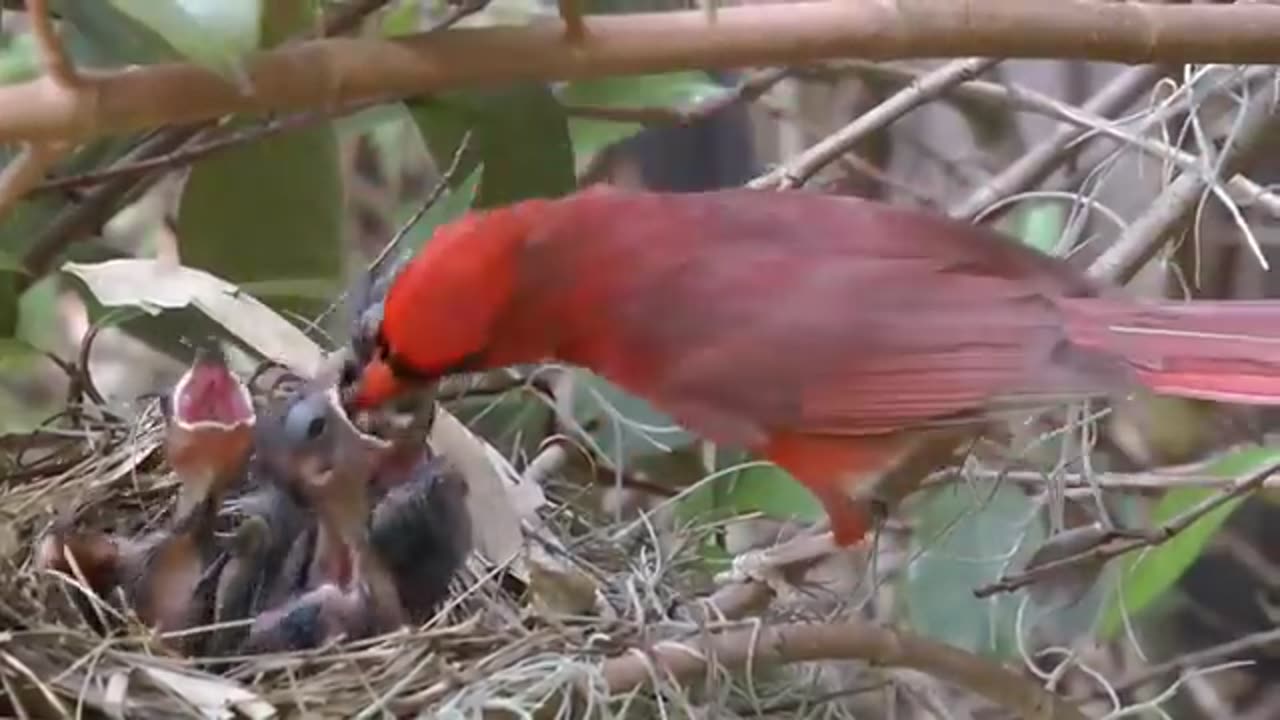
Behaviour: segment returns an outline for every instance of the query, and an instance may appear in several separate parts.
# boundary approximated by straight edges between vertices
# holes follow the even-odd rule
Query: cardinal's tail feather
[[[1126,362],[1138,382],[1156,393],[1213,401],[1257,405],[1280,405],[1280,301],[1199,301],[1191,303],[1168,302],[1139,304],[1107,298],[1073,299],[1062,304],[1068,338],[1077,347],[1096,350]]]

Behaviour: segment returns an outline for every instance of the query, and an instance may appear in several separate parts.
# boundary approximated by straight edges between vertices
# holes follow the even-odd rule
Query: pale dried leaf
[[[467,508],[473,519],[474,547],[489,562],[500,565],[513,561],[525,544],[521,521],[530,517],[543,502],[541,489],[531,483],[521,483],[519,475],[496,449],[475,435],[453,416],[440,408],[433,424],[429,441],[436,450],[447,456],[468,481]]]
[[[194,306],[269,359],[284,364],[300,374],[310,376],[318,368],[323,351],[298,328],[281,317],[267,306],[230,283],[204,271],[151,259],[118,259],[92,264],[66,263],[62,269],[83,281],[103,305],[136,307],[155,315],[164,310]]]
[[[1046,573],[1029,588],[1030,596],[1035,603],[1043,607],[1052,606],[1070,606],[1078,602],[1096,581],[1105,564],[1103,560],[1085,559]],[[1088,525],[1077,527],[1058,533],[1046,540],[1027,561],[1023,572],[1029,572],[1046,565],[1090,551],[1109,538],[1110,534],[1102,524],[1096,522]]]
[[[272,705],[239,684],[222,678],[181,673],[157,667],[144,666],[140,669],[154,682],[177,694],[199,710],[204,717],[218,720],[235,717],[234,711],[238,711],[249,717],[266,719],[277,717],[277,712]]]
[[[582,570],[564,559],[551,554],[537,544],[531,544],[526,560],[533,605],[542,613],[550,616],[559,615],[582,616],[596,613],[607,605],[604,601],[603,594],[594,579]]]
[[[119,671],[111,674],[107,682],[103,697],[103,710],[113,718],[122,720],[127,716],[125,712],[129,685],[129,674],[123,671]]]

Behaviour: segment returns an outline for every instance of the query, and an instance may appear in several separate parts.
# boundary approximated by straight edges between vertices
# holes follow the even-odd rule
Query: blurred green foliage
[[[1125,617],[1136,618],[1162,598],[1203,552],[1216,533],[1243,501],[1243,496],[1229,500],[1208,513],[1171,539],[1154,548],[1135,551],[1118,561],[1117,582],[1109,597],[1098,627],[1098,636],[1108,640],[1124,627]],[[1203,488],[1179,488],[1166,491],[1145,523],[1153,527],[1161,526],[1205,501],[1217,491]],[[1275,461],[1280,455],[1275,449],[1257,447],[1238,451],[1219,460],[1206,469],[1206,474],[1229,478],[1238,477]]]

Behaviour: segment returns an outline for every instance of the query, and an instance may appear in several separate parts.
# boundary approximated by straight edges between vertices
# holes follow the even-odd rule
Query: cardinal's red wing
[[[574,302],[598,304],[599,324],[575,350],[577,358],[668,410],[694,429],[724,441],[757,441],[772,429],[845,434],[871,434],[991,412],[1005,405],[1028,406],[1099,387],[1098,377],[1075,369],[1061,351],[1064,337],[1054,298],[1093,292],[1081,275],[1040,255],[968,226],[922,214],[854,200],[804,194],[739,191],[677,197],[603,193],[574,208],[573,231],[592,240],[569,243],[576,263],[552,263],[572,276],[539,275],[539,280],[575,287]]]

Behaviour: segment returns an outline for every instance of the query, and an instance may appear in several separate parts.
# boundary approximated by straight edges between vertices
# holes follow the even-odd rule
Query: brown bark
[[[588,17],[582,42],[565,43],[563,22],[550,18],[522,26],[460,29],[387,41],[347,38],[314,40],[256,54],[247,59],[250,93],[209,70],[185,63],[153,65],[120,73],[85,75],[85,86],[71,91],[44,78],[0,88],[0,141],[78,139],[175,123],[194,122],[238,111],[283,111],[335,107],[362,101],[410,96],[427,92],[525,81],[585,78],[686,69],[799,64],[840,57],[889,58],[966,56],[1093,59],[1134,63],[1169,62],[1280,63],[1280,7],[1265,5],[1172,5],[1061,0],[1051,3],[1016,0],[902,0],[894,4],[873,0],[844,0],[723,8],[712,25],[701,10]]]

